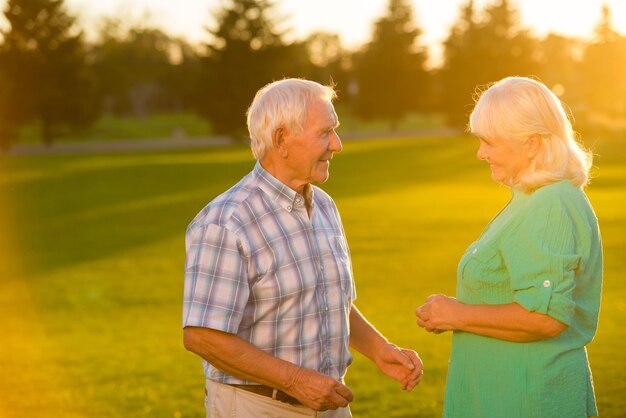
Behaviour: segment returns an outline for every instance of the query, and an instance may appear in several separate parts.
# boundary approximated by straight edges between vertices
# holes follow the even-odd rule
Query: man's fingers
[[[421,379],[422,381],[424,375],[423,370],[418,374],[418,375],[416,379],[415,380],[416,385],[417,383],[421,382]]]
[[[334,410],[340,407],[345,407],[352,401],[353,397],[352,393],[348,387],[344,385],[338,380],[309,369],[301,369],[295,387],[296,393],[290,394],[298,399],[306,406],[316,411]]]
[[[415,365],[413,363],[412,359],[409,357],[405,351],[398,348],[393,349],[393,355],[399,364],[401,364],[406,368],[410,370],[414,370],[415,369]]]
[[[420,373],[417,378],[409,382],[408,386],[407,386],[406,390],[410,392],[413,389],[420,383],[423,377],[423,375],[424,374]]]
[[[353,394],[350,389],[346,386],[342,384],[338,384],[335,388],[335,392],[341,397],[349,402],[352,402],[353,398]]]
[[[414,388],[420,383],[423,377],[423,371],[421,371],[416,377],[409,382],[406,389],[404,390],[410,391]]]
[[[410,370],[418,371],[418,369],[421,371],[422,364],[420,359],[418,355],[414,351],[406,349],[402,349],[402,353],[408,358],[411,363],[413,367],[409,367]]]
[[[351,402],[336,391],[329,397],[329,401],[332,403],[333,407],[330,409],[335,409],[341,407],[346,407]]]

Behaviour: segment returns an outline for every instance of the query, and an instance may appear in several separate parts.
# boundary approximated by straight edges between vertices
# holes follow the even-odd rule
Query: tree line
[[[575,113],[591,120],[605,121],[626,117],[626,37],[613,30],[610,8],[605,3],[593,39],[583,40],[551,34],[539,39],[521,25],[516,4],[513,0],[495,0],[480,10],[469,0],[459,8],[458,18],[444,42],[441,66],[427,68],[429,50],[420,40],[422,32],[417,24],[416,13],[408,0],[389,0],[385,12],[373,24],[370,40],[357,50],[345,49],[338,34],[318,32],[303,40],[286,41],[288,33],[279,28],[273,0],[225,0],[213,14],[215,25],[207,29],[211,40],[200,48],[170,36],[157,28],[128,26],[112,18],[102,22],[97,41],[88,43],[77,19],[67,11],[63,0],[8,0],[3,12],[9,27],[0,32],[0,146],[6,150],[16,141],[21,126],[36,121],[41,128],[41,138],[50,145],[61,127],[87,129],[103,114],[141,117],[157,112],[193,111],[210,121],[214,133],[242,137],[245,131],[245,111],[255,92],[264,84],[283,77],[303,77],[324,83],[333,82],[339,91],[339,101],[361,119],[382,118],[389,121],[392,130],[408,112],[439,112],[450,126],[463,126],[472,105],[476,86],[510,75],[536,76],[572,107]]]

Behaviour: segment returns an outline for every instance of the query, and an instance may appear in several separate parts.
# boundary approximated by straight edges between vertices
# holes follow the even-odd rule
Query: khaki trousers
[[[348,418],[352,416],[348,407],[331,411],[317,412],[303,406],[292,405],[277,401],[265,396],[253,393],[224,384],[208,380],[206,380],[206,392],[205,405],[207,413],[206,418],[298,418],[303,417],[326,418]]]

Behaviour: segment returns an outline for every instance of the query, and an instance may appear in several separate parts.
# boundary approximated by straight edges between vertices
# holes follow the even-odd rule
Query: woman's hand
[[[423,305],[416,309],[417,324],[429,332],[437,334],[447,331],[459,329],[459,323],[462,317],[462,312],[464,304],[456,300],[456,298],[447,296],[443,294],[436,294],[428,297]]]

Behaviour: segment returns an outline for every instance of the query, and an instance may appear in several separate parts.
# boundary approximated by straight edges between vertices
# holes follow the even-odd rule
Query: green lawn
[[[247,173],[254,164],[249,151],[238,146],[198,151],[113,155],[0,157],[0,417],[203,417],[203,379],[200,360],[182,347],[181,313],[184,231],[189,221],[207,202]],[[508,191],[490,181],[488,168],[474,158],[476,142],[468,138],[421,138],[400,140],[345,141],[344,152],[333,160],[330,180],[324,187],[339,205],[352,252],[359,308],[391,341],[417,349],[425,364],[425,379],[410,395],[402,392],[395,383],[387,380],[365,359],[357,355],[346,379],[355,394],[354,417],[440,417],[450,341],[450,335],[428,335],[415,325],[413,311],[430,293],[454,291],[456,263],[467,245],[475,239],[483,227],[508,199]],[[587,192],[600,219],[605,249],[605,282],[599,333],[589,349],[601,417],[620,417],[626,409],[624,341],[626,337],[626,285],[623,280],[626,263],[626,141],[598,141],[596,178]]]
[[[147,138],[169,138],[181,136],[194,137],[211,135],[211,126],[207,121],[192,113],[186,112],[177,113],[169,113],[153,114],[143,118],[133,117],[126,117],[111,115],[103,115],[96,120],[92,126],[79,130],[66,126],[57,127],[55,133],[55,142],[75,142],[129,140],[139,140]],[[20,128],[18,143],[41,143],[41,128],[39,122],[33,122]]]
[[[88,142],[141,140],[146,138],[157,139],[184,137],[196,137],[209,136],[213,134],[210,122],[189,111],[151,114],[143,118],[131,116],[102,115],[90,126],[83,129],[73,129],[68,126],[61,126],[55,128],[55,142]],[[338,113],[342,115],[340,131],[350,135],[361,134],[369,132],[386,132],[390,126],[389,122],[381,119],[363,120],[355,116],[349,106],[338,104],[337,109]],[[412,113],[403,117],[397,124],[397,129],[401,131],[411,131],[440,128],[444,126],[444,117],[438,114]],[[30,144],[41,143],[41,125],[35,121],[21,127],[17,140],[17,144]]]

